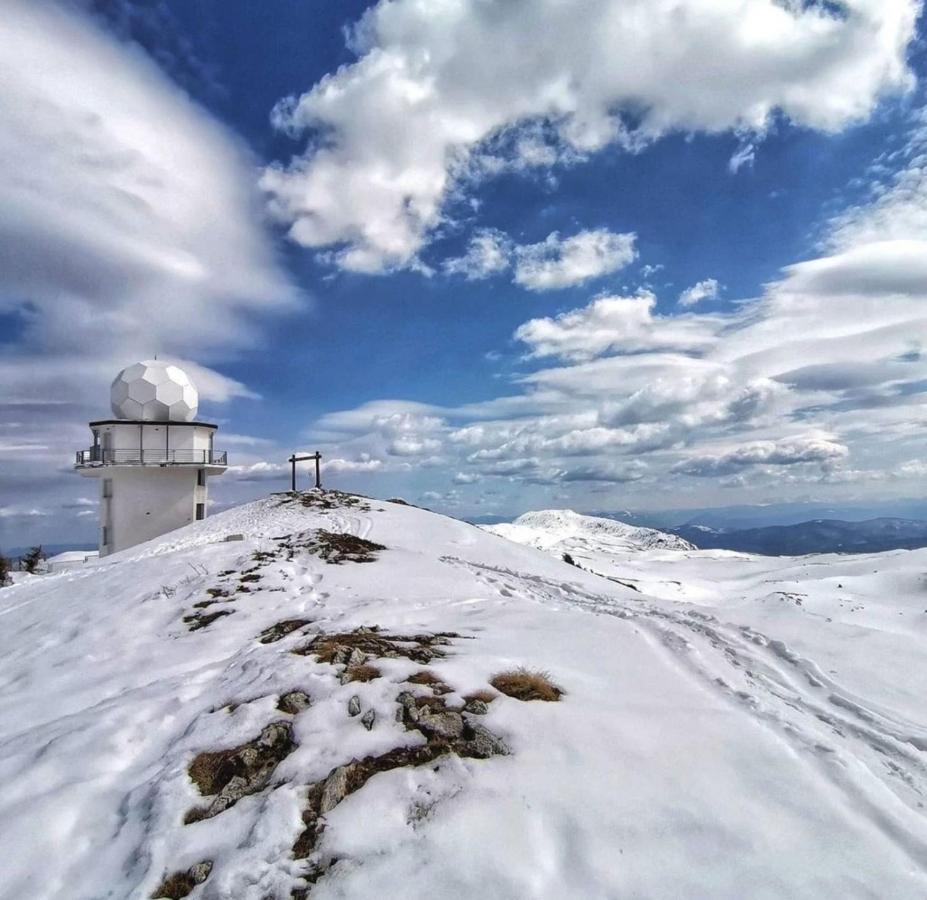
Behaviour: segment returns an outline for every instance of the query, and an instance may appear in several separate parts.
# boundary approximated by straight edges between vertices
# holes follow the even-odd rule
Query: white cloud
[[[627,352],[666,350],[697,350],[714,343],[717,324],[705,317],[687,316],[663,317],[654,315],[656,296],[649,291],[643,291],[634,297],[608,296],[598,298],[585,307],[562,314],[554,318],[547,317],[530,320],[519,327],[514,337],[529,346],[531,355],[538,357],[555,356],[575,360],[591,359],[612,350]]]
[[[276,263],[272,248],[257,222],[251,163],[233,138],[181,92],[138,50],[116,43],[79,14],[48,4],[9,0],[0,19],[0,76],[5,90],[0,112],[0,310],[12,310],[29,300],[25,341],[60,352],[92,345],[96,356],[118,347],[122,354],[167,350],[181,354],[247,341],[247,314],[279,307],[295,297]]]
[[[0,313],[17,313],[24,326],[16,342],[0,348],[0,377],[6,401],[32,402],[53,397],[60,406],[35,414],[30,427],[60,459],[73,422],[105,410],[109,383],[120,368],[142,357],[174,358],[190,372],[204,399],[218,402],[253,394],[242,384],[188,358],[214,363],[230,348],[254,343],[256,315],[292,305],[297,294],[277,263],[270,239],[261,226],[253,163],[232,136],[167,79],[137,46],[122,45],[73,7],[8,0],[0,18],[0,236]]]
[[[373,459],[367,454],[361,454],[359,458],[353,460],[338,458],[323,460],[321,465],[322,471],[334,473],[369,473],[379,471],[383,466],[383,462],[378,459]]]
[[[713,278],[709,278],[698,282],[685,290],[681,293],[678,299],[678,305],[685,308],[691,307],[706,299],[717,299],[719,292],[719,284],[717,280]]]
[[[564,238],[554,231],[543,241],[533,244],[517,245],[507,234],[495,229],[479,229],[473,236],[464,255],[447,260],[443,267],[445,273],[462,275],[469,280],[481,279],[507,271],[514,265],[514,282],[530,290],[543,291],[575,286],[621,269],[636,259],[635,234],[618,234],[602,228],[585,230]]]
[[[88,438],[86,421],[108,414],[108,386],[119,368],[154,354],[176,360],[190,372],[206,403],[255,396],[246,386],[215,371],[231,351],[261,342],[257,317],[294,308],[298,295],[276,258],[272,240],[262,225],[262,201],[256,188],[257,166],[235,137],[183,93],[135,44],[121,43],[74,4],[6,0],[0,22],[0,309],[15,321],[15,341],[0,342],[0,420],[28,418],[31,443],[44,449],[6,459],[0,469],[0,492],[18,505],[58,506],[84,489],[64,467]]]
[[[832,436],[809,436],[785,439],[777,441],[757,441],[744,444],[717,454],[696,456],[677,464],[673,470],[696,476],[714,476],[731,474],[746,468],[759,465],[786,466],[809,463],[832,464],[846,458],[849,453],[847,446],[832,439]]]
[[[306,93],[280,102],[273,117],[278,127],[294,135],[309,133],[308,149],[288,166],[269,168],[262,179],[276,217],[289,226],[292,239],[309,248],[335,247],[341,267],[374,273],[411,264],[445,214],[445,202],[464,176],[478,177],[508,163],[547,166],[565,154],[574,161],[613,143],[634,149],[671,131],[735,131],[744,138],[763,134],[776,110],[795,124],[833,132],[868,116],[882,94],[909,88],[914,81],[904,59],[920,6],[915,0],[848,0],[835,12],[828,4],[749,0],[585,0],[492,4],[471,0],[435,4],[396,0],[379,3],[365,14],[350,40],[359,59],[326,77]]]
[[[506,271],[511,265],[512,242],[504,233],[495,229],[479,229],[474,233],[464,256],[447,260],[443,267],[445,273],[452,275],[462,275],[469,280],[482,279]]]
[[[594,491],[620,484],[622,502],[656,506],[717,503],[717,487],[727,487],[733,502],[769,498],[846,497],[845,490],[901,496],[925,470],[918,462],[927,419],[924,412],[927,374],[927,179],[916,174],[924,165],[921,153],[901,153],[902,171],[888,179],[871,204],[846,211],[836,221],[823,255],[791,265],[756,298],[710,314],[683,307],[674,315],[658,315],[654,293],[603,297],[557,316],[532,319],[515,330],[531,361],[545,359],[547,368],[530,367],[516,379],[513,393],[451,409],[389,401],[336,416],[359,424],[352,440],[376,443],[375,421],[393,418],[430,419],[433,427],[418,431],[439,444],[444,469],[481,476],[481,493],[493,486],[522,506],[544,502],[552,484],[578,506]]]
[[[740,146],[732,155],[728,164],[728,168],[731,174],[735,174],[744,166],[752,167],[755,161],[756,147],[754,143],[748,142]]]
[[[542,291],[571,287],[616,271],[627,265],[636,258],[635,234],[616,234],[605,229],[584,230],[564,239],[555,231],[542,242],[519,247],[516,252],[515,282],[529,290]]]

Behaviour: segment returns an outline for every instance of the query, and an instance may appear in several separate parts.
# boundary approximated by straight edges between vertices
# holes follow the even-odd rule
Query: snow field
[[[371,660],[383,676],[368,683],[340,684],[338,667],[290,652],[314,635],[375,625],[390,633],[457,631],[446,656],[426,665],[454,690],[444,698],[452,707],[499,671],[523,665],[547,670],[566,693],[559,703],[521,702],[500,695],[480,722],[504,739],[512,754],[483,760],[444,757],[430,765],[382,772],[328,813],[318,853],[339,860],[311,889],[311,897],[511,898],[923,896],[927,891],[925,712],[914,673],[924,670],[917,594],[923,550],[862,559],[773,560],[634,544],[634,534],[599,528],[563,539],[547,521],[546,553],[421,510],[374,500],[322,509],[271,498],[229,511],[76,572],[46,577],[0,591],[0,846],[4,847],[2,898],[144,898],[170,873],[209,859],[214,869],[190,898],[287,898],[308,867],[291,856],[309,788],[338,765],[424,740],[396,721],[396,698],[409,674],[424,667],[404,659]],[[297,748],[276,767],[270,785],[210,819],[183,826],[184,813],[205,803],[186,772],[195,754],[241,745],[281,719],[292,722]],[[374,562],[329,564],[307,551],[280,552],[281,538],[317,529],[352,534],[386,545]],[[196,632],[183,623],[212,587],[231,595],[200,612],[232,611]],[[313,705],[293,717],[275,709],[279,695],[295,688],[309,693]],[[292,617],[312,623],[269,645],[256,640],[265,629]],[[353,695],[377,716],[370,731],[346,711]],[[571,546],[577,562],[601,575],[564,564],[558,556]],[[256,581],[240,581],[263,553]]]

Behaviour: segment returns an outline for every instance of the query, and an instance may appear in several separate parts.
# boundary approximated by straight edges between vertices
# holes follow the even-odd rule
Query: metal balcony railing
[[[227,451],[191,450],[176,450],[134,449],[130,450],[92,448],[76,452],[76,465],[78,467],[91,466],[122,465],[164,466],[175,465],[227,466]]]

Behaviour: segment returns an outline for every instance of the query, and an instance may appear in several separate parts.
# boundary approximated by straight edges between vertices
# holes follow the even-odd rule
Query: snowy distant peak
[[[543,549],[568,551],[570,545],[578,541],[602,541],[629,550],[695,550],[694,546],[682,538],[654,529],[635,526],[611,519],[585,515],[566,509],[551,509],[526,512],[511,523],[484,527],[489,531],[518,542]]]

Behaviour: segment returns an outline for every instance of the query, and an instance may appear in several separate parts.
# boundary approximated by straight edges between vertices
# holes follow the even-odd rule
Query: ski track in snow
[[[607,615],[629,620],[659,642],[682,667],[721,693],[750,717],[777,730],[796,750],[816,758],[823,773],[846,792],[873,824],[905,851],[917,866],[927,866],[927,842],[912,831],[927,811],[927,764],[922,754],[927,748],[927,734],[921,726],[894,718],[846,690],[823,673],[818,665],[792,651],[787,645],[749,627],[719,622],[716,617],[696,609],[678,612],[634,598],[629,601],[588,592],[575,585],[446,556],[444,561],[471,571],[500,597],[523,596],[546,605],[566,604],[598,615]],[[849,771],[863,769],[868,777],[862,783],[846,776]]]

